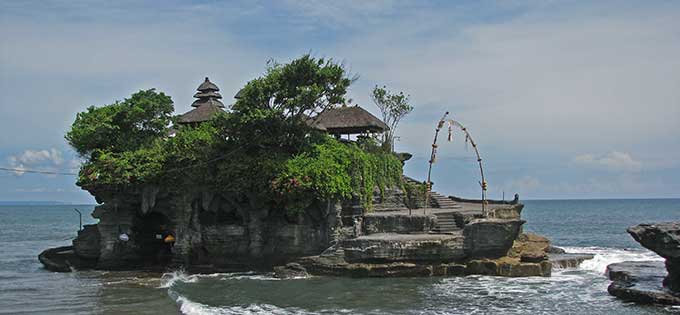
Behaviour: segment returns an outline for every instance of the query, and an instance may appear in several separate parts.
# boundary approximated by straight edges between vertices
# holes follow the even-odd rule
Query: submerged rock
[[[593,254],[577,253],[565,253],[549,253],[548,256],[549,261],[552,263],[553,267],[560,268],[577,268],[583,261],[595,258]]]
[[[554,246],[549,246],[547,250],[545,251],[549,254],[564,254],[567,252],[562,248]]]
[[[308,277],[309,275],[307,271],[303,266],[298,263],[289,263],[284,266],[278,266],[274,267],[274,277],[284,279],[291,279]]]
[[[666,275],[663,262],[657,261],[644,261],[640,262],[626,262],[611,264],[607,267],[607,274],[612,282],[608,288],[608,292],[612,295],[625,300],[645,304],[657,304],[680,305],[680,294],[675,293],[662,286],[662,281]]]
[[[38,257],[39,261],[44,265],[45,269],[56,272],[70,272],[79,269],[92,268],[96,264],[96,260],[85,259],[76,255],[73,246],[65,246],[61,247],[51,248],[40,253]]]
[[[474,274],[494,276],[515,277],[523,277],[538,276],[549,277],[551,274],[552,266],[549,261],[531,262],[523,262],[519,259],[507,257],[493,260],[486,259],[482,260],[473,260],[468,262],[466,273],[469,274]]]

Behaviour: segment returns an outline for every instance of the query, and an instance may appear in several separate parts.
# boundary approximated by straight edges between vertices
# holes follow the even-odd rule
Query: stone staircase
[[[430,193],[430,205],[432,208],[453,209],[457,209],[461,208],[457,203],[448,197],[433,191],[433,192]]]
[[[457,216],[455,212],[449,212],[445,213],[436,213],[435,215],[437,219],[437,222],[435,226],[431,231],[431,233],[440,234],[453,234],[462,231],[462,226],[460,226],[460,221]]]
[[[461,208],[455,201],[448,197],[440,194],[434,191],[430,191],[430,198],[428,207],[434,208],[449,209],[457,209]],[[404,181],[414,183],[422,184],[422,182],[416,180],[410,177],[404,176]]]

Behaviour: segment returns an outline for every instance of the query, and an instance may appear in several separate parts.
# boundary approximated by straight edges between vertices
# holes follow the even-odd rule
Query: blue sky
[[[350,90],[349,98],[377,114],[368,94],[376,83],[409,93],[416,109],[399,127],[397,149],[415,154],[405,169],[408,175],[424,179],[435,121],[447,110],[469,128],[481,148],[492,198],[519,193],[524,198],[591,198],[680,197],[680,2],[501,1],[238,1],[230,2],[208,1],[0,1],[0,166],[48,170],[67,170],[77,167],[78,159],[62,138],[76,114],[90,105],[108,104],[140,89],[157,88],[172,96],[178,113],[188,111],[196,87],[206,75],[219,85],[227,99],[249,80],[261,74],[268,58],[284,62],[308,52],[316,56],[335,58],[360,77]],[[6,173],[0,173],[0,200],[54,200],[76,202],[93,202],[89,195],[74,185],[74,177]],[[459,138],[440,147],[441,158],[434,168],[435,191],[471,197],[478,196],[477,173],[472,155]]]

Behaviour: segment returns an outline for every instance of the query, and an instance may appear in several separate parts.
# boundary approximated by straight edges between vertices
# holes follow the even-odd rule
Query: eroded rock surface
[[[675,293],[662,286],[662,282],[667,273],[664,270],[664,263],[659,261],[645,261],[641,262],[626,262],[611,264],[607,267],[607,271],[609,278],[613,281],[608,288],[608,292],[612,295],[624,300],[647,304],[661,304],[680,305],[680,294]]]
[[[284,266],[278,266],[274,267],[274,275],[276,278],[289,279],[302,278],[310,276],[307,271],[303,266],[298,263],[289,263]]]
[[[397,213],[374,213],[366,214],[363,218],[363,231],[365,234],[388,233],[401,233],[405,234],[412,233],[426,233],[432,229],[435,225],[436,219],[433,215],[414,214],[410,215],[403,213],[395,212]]]
[[[349,262],[386,262],[409,261],[454,261],[465,257],[465,253],[463,243],[463,237],[459,235],[433,234],[406,234],[381,233],[363,236],[353,239],[349,239],[342,242],[346,260]]]
[[[680,292],[680,222],[665,222],[667,223],[643,224],[631,227],[627,230],[636,241],[646,248],[656,253],[666,259],[665,266],[668,274],[664,279],[662,283],[672,291]]]
[[[463,231],[465,239],[465,250],[469,257],[499,258],[506,255],[518,236],[522,225],[526,221],[520,220],[488,219],[477,219],[467,224]]]
[[[475,274],[514,277],[541,276],[550,276],[552,267],[546,252],[550,247],[549,239],[533,234],[519,234],[522,220],[478,219],[465,226],[462,232],[443,234],[409,234],[383,233],[371,234],[345,240],[321,255],[302,258],[298,261],[310,274],[362,277],[452,276],[459,276]]]
[[[579,266],[583,262],[586,260],[593,259],[594,255],[593,254],[577,253],[568,253],[564,252],[560,253],[550,253],[549,251],[548,256],[549,261],[552,263],[553,267],[560,268],[575,268]]]
[[[99,258],[100,252],[100,234],[98,228],[96,224],[92,225],[85,225],[82,230],[78,232],[78,236],[73,241],[73,245],[74,253],[79,256],[86,259],[91,259],[95,260]]]
[[[546,254],[550,244],[547,239],[533,234],[521,234],[521,204],[505,203],[489,207],[499,210],[486,219],[482,217],[477,204],[463,204],[459,210],[410,212],[404,207],[404,192],[397,187],[374,192],[374,212],[367,211],[357,197],[339,201],[318,201],[295,215],[257,203],[256,199],[242,200],[226,194],[213,193],[207,188],[194,187],[190,190],[176,191],[166,188],[149,187],[110,191],[103,188],[90,191],[102,205],[97,206],[92,216],[100,220],[98,224],[85,226],[73,243],[73,249],[50,252],[52,258],[42,255],[47,264],[57,265],[65,271],[79,262],[77,258],[98,269],[124,269],[181,267],[194,272],[232,271],[274,268],[276,275],[287,279],[314,274],[368,277],[421,276],[453,276],[480,274],[515,277],[530,276],[549,276],[551,267]],[[440,229],[445,220],[456,223],[454,229]],[[173,235],[172,241],[165,242],[167,235]]]

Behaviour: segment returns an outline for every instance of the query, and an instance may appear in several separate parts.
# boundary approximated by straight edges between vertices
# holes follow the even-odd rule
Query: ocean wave
[[[157,288],[170,288],[174,286],[177,282],[190,283],[194,283],[198,281],[198,277],[195,275],[188,275],[185,271],[181,270],[177,270],[169,273],[164,273],[161,277],[160,282],[160,286]]]
[[[579,265],[580,270],[601,274],[606,273],[606,268],[609,264],[627,261],[662,261],[663,258],[648,250],[632,249],[621,249],[597,247],[563,247],[567,253],[583,253],[595,255],[592,259],[586,260]]]
[[[183,270],[177,270],[172,272],[163,274],[161,277],[160,286],[157,288],[170,288],[179,282],[186,283],[194,283],[202,279],[232,280],[251,280],[274,281],[278,281],[282,279],[273,277],[273,275],[269,273],[246,272],[228,273],[197,274],[188,274]]]
[[[304,315],[319,314],[317,313],[311,313],[300,309],[292,308],[283,308],[267,304],[255,304],[240,306],[225,306],[221,307],[211,306],[189,300],[188,298],[179,295],[176,300],[182,314],[189,315],[249,315],[262,314],[285,315]]]

